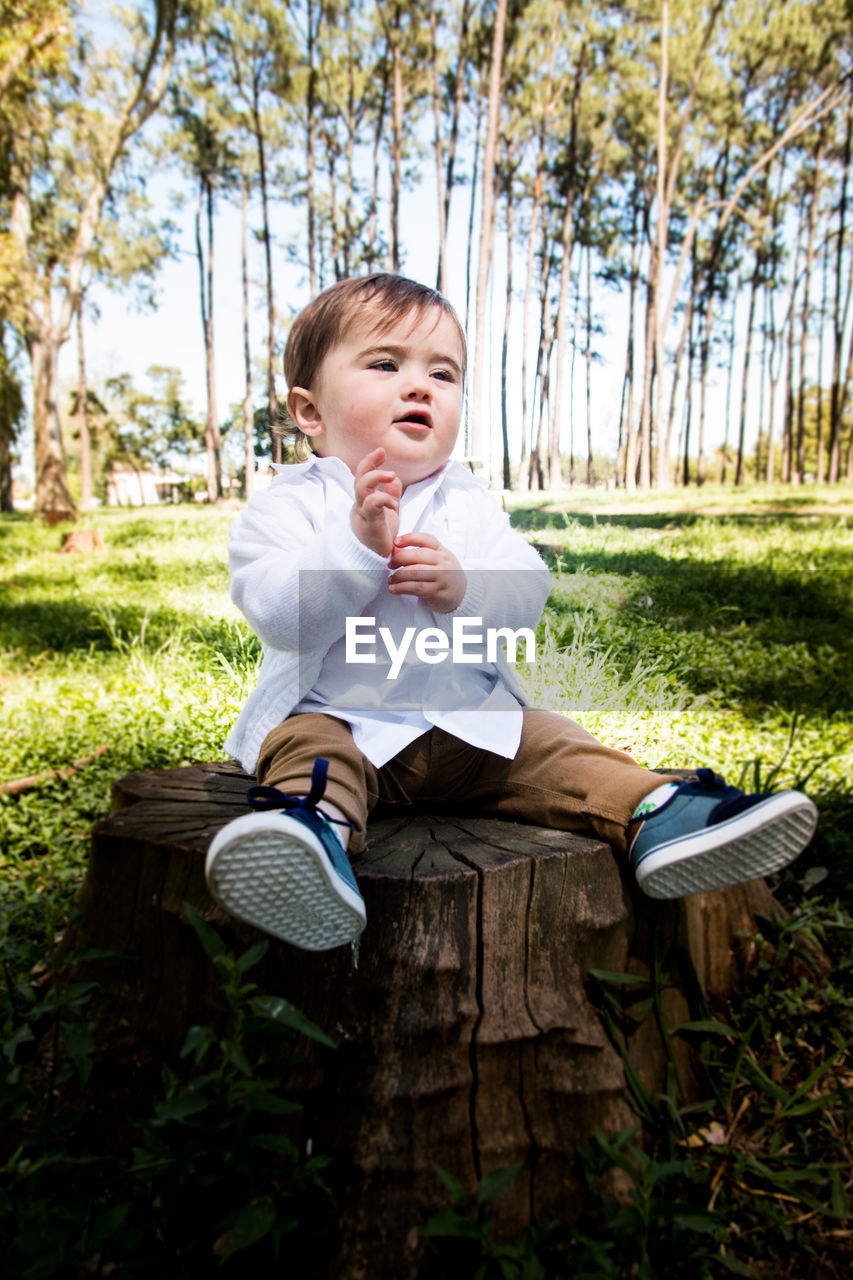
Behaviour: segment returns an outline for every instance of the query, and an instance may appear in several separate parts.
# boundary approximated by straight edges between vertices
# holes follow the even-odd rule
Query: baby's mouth
[[[394,421],[396,425],[402,425],[415,426],[421,428],[431,428],[432,424],[430,415],[425,412],[413,411]]]

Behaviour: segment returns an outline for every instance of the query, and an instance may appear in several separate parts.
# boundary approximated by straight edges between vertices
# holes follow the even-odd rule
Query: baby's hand
[[[389,566],[393,571],[388,584],[389,591],[396,595],[416,595],[437,613],[450,613],[459,606],[466,592],[466,576],[458,559],[431,534],[414,532],[395,538]]]
[[[402,483],[394,471],[380,469],[385,457],[385,449],[377,448],[361,460],[355,472],[355,498],[350,517],[351,525],[356,536],[365,546],[384,558],[390,556],[399,525],[399,505],[402,494]]]

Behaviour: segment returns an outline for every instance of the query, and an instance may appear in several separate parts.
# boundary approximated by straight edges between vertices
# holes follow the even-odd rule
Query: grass
[[[711,1011],[732,1033],[692,1033],[709,1082],[708,1103],[697,1115],[682,1115],[673,1099],[646,1099],[642,1143],[632,1134],[606,1138],[587,1154],[589,1185],[615,1164],[633,1179],[634,1199],[620,1208],[602,1194],[599,1230],[570,1234],[541,1226],[511,1248],[491,1244],[479,1213],[488,1197],[459,1192],[442,1228],[477,1256],[463,1275],[714,1275],[751,1267],[750,1275],[842,1276],[851,1261],[845,1218],[848,1191],[853,969],[853,490],[706,489],[697,492],[627,496],[587,492],[507,496],[512,522],[540,547],[554,570],[554,585],[539,635],[538,662],[522,672],[533,700],[566,713],[649,766],[707,764],[748,785],[807,785],[823,815],[815,842],[776,887],[792,914],[781,932],[767,921],[751,981],[730,1009]],[[28,1019],[46,998],[40,984],[53,940],[63,929],[85,862],[91,825],[109,809],[112,780],[126,772],[221,758],[223,740],[254,680],[260,648],[228,599],[225,546],[232,513],[204,507],[97,512],[107,549],[87,557],[58,555],[60,534],[25,516],[0,517],[0,703],[4,748],[0,783],[86,762],[70,775],[0,799],[0,950],[7,975],[2,1037],[12,1098],[19,1102]],[[100,1232],[120,1228],[121,1205],[104,1206]],[[811,938],[832,958],[832,974],[814,968]],[[72,1058],[71,1069],[85,1068],[87,1048],[83,1033]],[[162,1114],[146,1132],[156,1147]],[[85,1025],[85,991],[76,996]]]

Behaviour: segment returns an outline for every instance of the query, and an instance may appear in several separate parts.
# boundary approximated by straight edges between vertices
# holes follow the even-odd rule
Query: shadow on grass
[[[840,516],[830,508],[822,508],[818,511],[786,510],[786,505],[802,507],[802,500],[797,504],[792,500],[790,504],[774,503],[772,510],[728,512],[724,510],[670,512],[646,512],[639,510],[629,513],[590,512],[570,509],[548,510],[537,508],[517,508],[510,513],[510,524],[521,530],[552,530],[556,533],[562,532],[573,525],[588,528],[616,527],[630,529],[688,529],[710,520],[716,524],[746,528],[759,528],[773,523],[795,528],[805,525],[813,526],[823,522],[836,526]]]
[[[108,609],[82,600],[44,602],[27,601],[4,606],[0,620],[0,649],[24,661],[31,660],[44,653],[67,654],[77,651],[111,652],[132,649],[150,652],[181,642],[188,646],[201,646],[227,659],[253,657],[260,651],[260,643],[251,636],[246,625],[230,619],[204,618],[199,620],[195,614],[167,608],[147,609],[140,605],[112,606]]]
[[[810,708],[832,713],[853,707],[853,684],[848,677],[853,661],[853,577],[833,566],[817,569],[747,565],[722,562],[677,561],[653,551],[634,553],[594,551],[577,557],[564,553],[559,557],[563,572],[550,599],[551,616],[570,633],[575,615],[591,608],[604,642],[629,665],[639,660],[670,662],[679,680],[697,694],[719,689],[741,707],[775,704],[792,710]]]

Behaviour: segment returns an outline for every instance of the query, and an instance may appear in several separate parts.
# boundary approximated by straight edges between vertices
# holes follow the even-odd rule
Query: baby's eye
[[[451,382],[455,382],[455,375],[450,369],[437,369],[433,371],[432,376],[440,380]]]
[[[396,371],[397,367],[396,361],[390,358],[383,358],[373,362],[370,367],[382,371]]]

